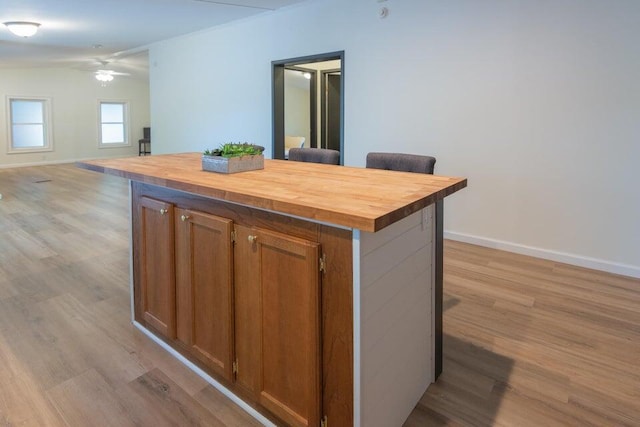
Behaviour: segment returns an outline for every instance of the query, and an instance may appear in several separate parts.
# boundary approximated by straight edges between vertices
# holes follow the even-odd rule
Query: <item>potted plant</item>
[[[215,149],[208,149],[203,152],[202,161],[202,170],[223,173],[233,173],[260,169],[264,169],[264,157],[263,155],[264,147],[244,142],[246,143],[226,143]]]

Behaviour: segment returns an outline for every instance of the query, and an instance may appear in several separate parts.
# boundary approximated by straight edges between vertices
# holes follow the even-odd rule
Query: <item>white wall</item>
[[[640,149],[640,2],[633,0],[556,0],[552,1],[476,0],[389,0],[383,4],[391,10],[388,19],[377,19],[377,10],[382,4],[372,0],[311,0],[298,6],[158,44],[151,49],[151,112],[157,152],[193,151],[228,140],[246,140],[271,147],[271,61],[340,50],[345,50],[345,163],[362,167],[367,151],[395,151],[436,155],[436,174],[468,177],[469,187],[447,199],[445,226],[449,236],[624,273],[640,277],[640,193],[638,189]]]
[[[138,139],[142,138],[142,128],[149,125],[149,86],[148,81],[119,76],[103,88],[90,72],[58,68],[49,69],[0,69],[0,167],[66,162],[82,159],[105,157],[118,157],[138,154]],[[52,98],[53,152],[7,154],[8,137],[6,103],[6,96],[21,96],[48,97]],[[98,103],[99,99],[129,100],[131,147],[98,149]]]

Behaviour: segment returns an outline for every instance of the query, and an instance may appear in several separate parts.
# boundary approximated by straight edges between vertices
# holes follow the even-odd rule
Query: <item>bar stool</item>
[[[150,127],[144,127],[143,130],[143,138],[139,140],[139,156],[151,154],[151,144],[150,131]]]

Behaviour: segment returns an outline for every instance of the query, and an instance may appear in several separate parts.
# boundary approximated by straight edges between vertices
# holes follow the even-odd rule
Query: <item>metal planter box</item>
[[[202,170],[220,173],[234,173],[260,169],[264,169],[264,155],[249,155],[238,157],[232,157],[228,158],[220,156],[212,156],[202,155]]]

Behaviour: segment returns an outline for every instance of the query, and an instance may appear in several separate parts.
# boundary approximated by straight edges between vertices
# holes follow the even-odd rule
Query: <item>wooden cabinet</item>
[[[200,155],[195,152],[153,157],[142,163],[139,158],[99,160],[81,163],[81,167],[131,179],[133,251],[133,302],[135,325],[156,335],[164,349],[180,353],[218,380],[211,385],[234,394],[276,424],[314,425],[320,412],[323,422],[330,426],[397,425],[422,394],[429,380],[436,377],[441,360],[441,299],[442,199],[466,186],[466,179],[419,174],[399,174],[385,171],[267,160],[263,170],[224,176],[200,171]],[[199,256],[183,252],[209,244],[199,244],[200,235],[217,235],[209,225],[198,228],[189,239],[174,228],[180,218],[167,205],[229,219],[241,234],[231,253],[231,309],[220,308],[228,298],[207,294],[206,283],[214,279],[219,287],[226,281],[217,277],[218,271],[204,269],[207,279],[192,279],[203,270],[194,264],[174,272],[176,257],[180,265]],[[319,254],[307,245],[320,244],[323,263],[322,284],[305,275],[306,258],[311,272]],[[229,354],[238,354],[238,373],[229,382]],[[173,218],[173,229],[162,223],[158,208]],[[425,215],[435,202],[435,226]],[[217,306],[218,318],[205,313],[208,305]],[[239,244],[256,234],[257,245]],[[262,230],[278,234],[272,242]],[[144,197],[161,201],[147,206]],[[200,263],[217,256],[203,255]],[[293,261],[298,266],[284,269]],[[319,309],[321,326],[316,326]]]
[[[191,354],[213,371],[228,381],[232,381],[233,347],[233,293],[232,288],[233,270],[233,251],[231,234],[233,229],[233,222],[229,219],[219,217],[196,211],[176,208],[175,213],[175,250],[177,339],[189,348]]]
[[[140,289],[139,305],[145,322],[158,332],[170,339],[174,338],[176,333],[176,319],[174,253],[174,210],[172,204],[141,196],[138,205],[139,229],[134,235],[137,240],[139,251],[138,263],[139,267]]]
[[[320,297],[319,244],[267,230],[236,225],[237,238],[235,263],[236,327],[236,355],[238,363],[237,382],[253,395],[255,400],[291,426],[317,426],[320,422],[321,391],[320,336]]]
[[[319,426],[322,415],[322,356],[320,244],[314,241],[258,227],[238,224],[231,219],[143,196],[137,199],[137,220],[133,220],[136,247],[134,257],[139,274],[133,274],[139,280],[136,313],[140,313],[145,325],[162,334],[174,348],[197,362],[215,376],[286,424],[292,426]]]

